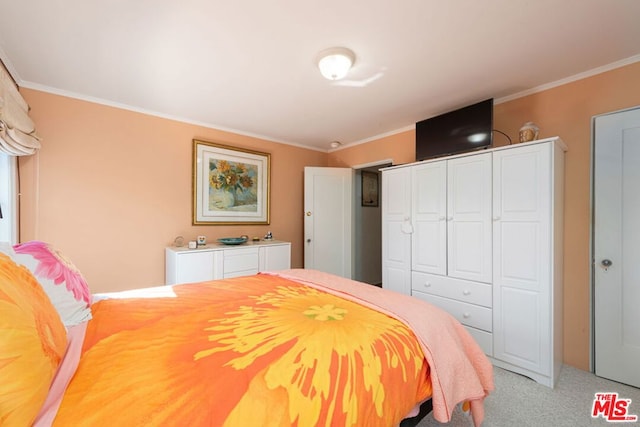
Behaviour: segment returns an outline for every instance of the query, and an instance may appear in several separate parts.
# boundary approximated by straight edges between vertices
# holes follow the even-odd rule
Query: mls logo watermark
[[[635,422],[639,419],[637,415],[629,414],[629,407],[632,401],[631,399],[627,399],[619,398],[618,393],[614,392],[605,392],[603,393],[596,393],[593,403],[591,416],[594,418],[602,417],[608,422]]]

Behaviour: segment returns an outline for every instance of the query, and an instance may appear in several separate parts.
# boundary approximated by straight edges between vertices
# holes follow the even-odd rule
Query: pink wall
[[[172,243],[176,236],[181,235],[187,240],[203,234],[209,239],[241,235],[262,236],[270,229],[276,239],[292,241],[292,267],[303,267],[303,166],[326,166],[327,154],[115,108],[23,88],[21,92],[31,107],[30,115],[37,124],[43,147],[37,156],[20,159],[21,190],[21,240],[39,239],[50,242],[71,259],[86,277],[93,292],[111,291],[164,284],[164,248]],[[194,138],[271,153],[271,225],[192,226],[192,142]]]
[[[326,154],[285,145],[30,90],[22,90],[44,143],[39,156],[22,159],[20,163],[22,185],[21,240],[40,239],[53,243],[77,265],[86,276],[94,292],[164,284],[164,249],[178,234],[190,239],[201,233],[210,239],[244,234],[261,236],[270,229],[278,239],[292,241],[292,265],[302,267],[303,220],[303,166],[354,166],[391,158],[396,163],[406,163],[414,160],[414,131],[408,131]],[[517,131],[524,122],[533,121],[541,127],[541,137],[560,135],[567,145],[565,188],[565,296],[564,300],[565,362],[582,369],[589,368],[589,268],[591,119],[594,115],[640,105],[640,62],[498,105],[495,109],[495,127],[517,140]],[[194,137],[272,153],[272,205],[270,226],[191,226],[191,142]],[[507,140],[496,133],[495,145],[504,145]]]
[[[496,105],[494,109],[494,127],[508,134],[513,141],[518,141],[518,131],[524,122],[532,121],[539,125],[541,130],[540,138],[560,136],[568,146],[565,167],[564,304],[564,355],[565,363],[585,370],[589,369],[590,305],[590,240],[591,208],[590,193],[591,119],[595,115],[640,105],[640,62],[511,101]],[[414,131],[407,131],[387,138],[329,153],[329,166],[350,166],[393,157],[395,163],[406,163],[415,160]],[[496,132],[494,146],[507,145],[507,139]]]

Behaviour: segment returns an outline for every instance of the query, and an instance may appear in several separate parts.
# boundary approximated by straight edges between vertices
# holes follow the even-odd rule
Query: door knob
[[[606,270],[604,271],[608,270],[608,268],[612,266],[612,261],[609,259],[603,259],[601,262],[602,267]]]
[[[313,214],[309,211],[307,211],[306,214],[306,216],[310,216]]]

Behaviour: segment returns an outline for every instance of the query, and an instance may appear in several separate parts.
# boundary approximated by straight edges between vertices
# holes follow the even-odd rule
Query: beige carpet
[[[483,427],[530,427],[548,426],[552,427],[615,426],[640,425],[640,423],[611,423],[602,418],[592,418],[591,413],[595,392],[618,392],[619,398],[632,399],[628,413],[640,416],[640,389],[603,379],[588,372],[576,369],[569,366],[563,366],[557,386],[553,389],[543,386],[526,377],[498,368],[494,368],[494,374],[496,389],[485,401],[485,420]],[[418,427],[440,426],[444,425],[458,427],[472,425],[470,419],[456,410],[450,423],[442,424],[435,421],[430,414],[418,424]]]

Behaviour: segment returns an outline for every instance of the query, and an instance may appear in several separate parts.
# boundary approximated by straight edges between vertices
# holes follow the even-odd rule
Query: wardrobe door
[[[452,277],[488,283],[492,282],[492,224],[491,220],[492,180],[492,153],[486,153],[452,159],[447,162],[447,220],[448,238],[447,251],[448,275]]]
[[[411,290],[411,235],[412,231],[411,220],[411,180],[410,167],[386,170],[382,172],[382,189],[381,193],[382,209],[382,258],[383,288],[390,289],[410,296]]]
[[[420,272],[441,275],[447,275],[447,232],[446,213],[447,187],[446,183],[447,175],[447,161],[441,161],[425,163],[411,168],[412,186],[412,221],[414,228],[414,233],[412,239],[412,269]]]
[[[552,177],[551,144],[538,144],[494,152],[493,164],[494,180],[493,208],[494,212],[494,330],[494,357],[517,366],[546,375],[550,375],[551,353],[551,322],[552,250],[551,227]]]

